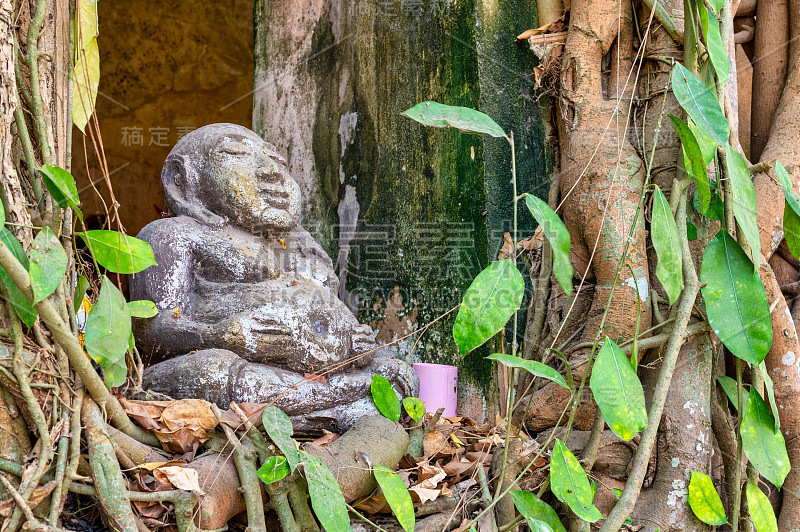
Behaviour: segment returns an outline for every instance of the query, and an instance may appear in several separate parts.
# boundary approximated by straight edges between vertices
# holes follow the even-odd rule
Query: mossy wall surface
[[[453,0],[309,0],[305,2],[282,0],[256,0],[254,128],[286,155],[305,196],[303,224],[323,245],[337,265],[342,286],[341,297],[388,342],[416,330],[457,305],[472,279],[497,255],[503,233],[511,228],[510,152],[505,141],[440,129],[424,128],[399,114],[424,99],[482,109],[516,135],[520,190],[546,194],[547,158],[543,144],[544,132],[533,90],[533,56],[525,46],[514,44],[514,36],[536,25],[535,6],[523,1]],[[452,338],[453,312],[428,329],[417,344],[417,335],[400,343],[400,355],[419,361],[459,365],[461,411],[468,415],[483,416],[485,397],[493,397],[493,373],[482,349],[462,359]],[[530,216],[520,210],[522,232],[531,230]]]

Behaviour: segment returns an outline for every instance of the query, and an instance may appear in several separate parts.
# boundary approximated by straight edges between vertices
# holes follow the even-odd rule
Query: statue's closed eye
[[[242,144],[237,143],[235,144],[227,144],[223,145],[220,149],[221,152],[236,156],[248,155],[252,152],[248,147]]]

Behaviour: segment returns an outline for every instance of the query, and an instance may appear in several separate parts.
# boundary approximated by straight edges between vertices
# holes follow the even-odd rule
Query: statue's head
[[[161,179],[169,210],[173,216],[182,215],[189,216],[213,227],[221,227],[228,222],[248,232],[259,234],[283,234],[299,224],[301,199],[299,186],[289,173],[285,160],[278,153],[275,147],[247,128],[233,124],[221,123],[208,125],[193,131],[179,140],[170,153],[163,166]]]

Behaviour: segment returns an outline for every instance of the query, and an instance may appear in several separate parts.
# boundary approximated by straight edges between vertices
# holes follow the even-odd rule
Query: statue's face
[[[287,232],[299,223],[301,198],[299,186],[291,176],[282,159],[271,146],[253,132],[241,133],[225,133],[211,147],[203,167],[199,169],[201,190],[205,204],[214,212],[227,218],[235,225],[249,232],[259,234]]]

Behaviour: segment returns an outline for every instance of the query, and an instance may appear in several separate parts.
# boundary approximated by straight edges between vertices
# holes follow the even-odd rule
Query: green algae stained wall
[[[516,0],[490,6],[483,0],[357,0],[351,3],[340,0],[256,0],[254,128],[286,154],[293,174],[301,185],[305,198],[303,224],[323,245],[338,266],[343,285],[340,294],[363,321],[371,323],[385,342],[421,327],[456,305],[474,276],[494,258],[511,219],[508,146],[452,130],[424,128],[399,114],[419,101],[428,100],[483,109],[517,135],[522,190],[534,190],[544,182],[541,124],[532,94],[532,54],[512,41],[515,35],[537,24],[530,14],[534,8]],[[412,360],[456,364],[460,370],[462,412],[476,416],[483,415],[484,397],[493,397],[493,374],[484,348],[461,360],[451,334],[455,311],[429,329],[415,346],[415,337],[400,343],[400,356],[408,356],[413,346]]]

